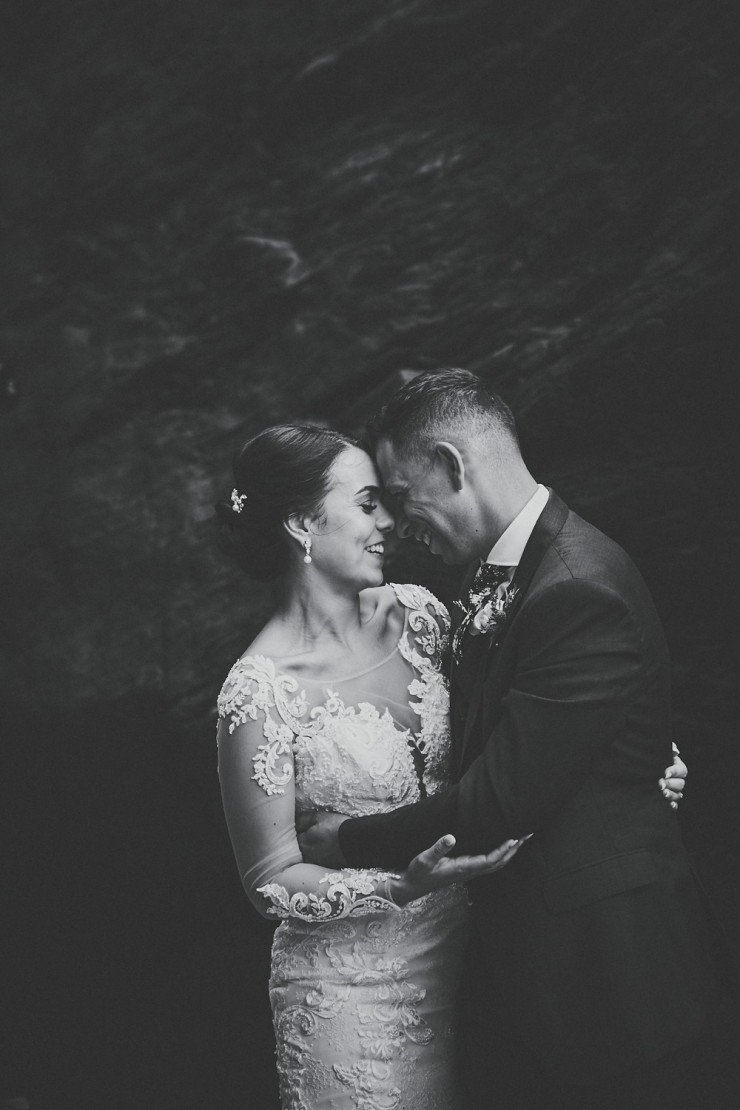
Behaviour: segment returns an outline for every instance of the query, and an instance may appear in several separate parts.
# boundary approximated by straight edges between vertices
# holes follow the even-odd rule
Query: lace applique
[[[330,946],[326,950],[333,971],[353,985],[383,983],[382,989],[373,993],[367,1001],[358,1003],[360,1022],[366,1032],[362,1038],[370,1049],[368,1054],[377,1059],[389,1059],[401,1049],[406,1038],[417,1044],[426,1045],[432,1041],[434,1034],[429,1025],[421,1018],[417,1008],[426,996],[426,990],[409,981],[409,963],[391,948],[388,952],[387,940],[393,935],[400,941],[395,929],[389,934],[378,929],[374,943],[337,948]]]
[[[449,1017],[438,1022],[438,1032],[427,1022],[424,1009],[438,1021],[440,999],[433,991],[429,1001],[426,987],[411,977],[412,960],[418,975],[420,954],[429,952],[430,939],[451,926],[461,909],[460,892],[443,891],[412,904],[396,914],[358,921],[353,927],[347,921],[312,926],[311,941],[301,922],[284,922],[276,932],[270,993],[277,1010],[278,1061],[283,1105],[295,1110],[307,1110],[331,1094],[337,1107],[359,1110],[449,1110],[460,1107],[448,1084],[454,1079],[453,1046],[456,1027],[454,1022],[455,972],[450,976]],[[462,936],[458,947],[444,949],[444,956],[456,966],[462,956]],[[434,982],[435,958],[420,974]],[[315,967],[314,954],[318,948],[319,966]],[[317,928],[321,943],[313,943]],[[447,1066],[451,1080],[444,1081]]]
[[[315,1034],[318,1026],[317,1017],[310,1007],[302,1005],[293,1005],[276,1014],[274,1024],[276,1041],[279,1048],[277,1059],[277,1068],[280,1080],[282,1110],[310,1110],[310,1105],[303,1096],[320,1091],[325,1085],[323,1074],[325,1070],[319,1062],[313,1058],[309,1048],[309,1038]],[[318,1017],[325,1016],[319,1009]]]
[[[354,816],[385,812],[399,806],[419,799],[419,785],[409,745],[409,729],[400,729],[387,708],[382,714],[373,703],[361,702],[356,706],[347,706],[335,692],[328,690],[325,702],[310,711],[310,721],[302,722],[294,743],[297,778],[296,808],[316,808],[337,809]]]
[[[381,912],[396,911],[400,908],[386,896],[376,893],[376,886],[381,885],[387,892],[387,884],[391,876],[388,872],[355,870],[343,872],[332,872],[322,877],[320,884],[328,883],[326,895],[300,891],[290,896],[282,885],[271,883],[256,889],[274,904],[267,910],[268,914],[282,918],[295,917],[308,922],[320,921],[329,919],[336,920],[352,916],[361,916]]]
[[[448,610],[429,590],[417,584],[400,584],[392,583],[392,587],[399,601],[410,610],[409,624],[415,635],[416,642],[427,657],[434,661],[438,670],[441,665],[441,658],[449,640],[450,620]]]
[[[263,733],[267,742],[259,746],[253,758],[255,773],[252,777],[268,795],[284,794],[286,786],[293,776],[292,748],[293,736],[301,727],[301,718],[307,712],[305,692],[296,693],[299,685],[295,679],[277,672],[273,661],[263,656],[245,656],[233,666],[222,688],[217,704],[219,718],[229,719],[229,733],[249,719],[256,721],[259,711],[264,714]],[[281,720],[276,722],[270,711],[275,708]],[[281,759],[290,757],[280,764]]]
[[[352,1093],[355,1106],[364,1110],[400,1110],[402,1094],[401,1089],[392,1083],[393,1071],[391,1065],[379,1060],[365,1060],[356,1063],[350,1067],[345,1067],[335,1064],[333,1070],[336,1076]]]
[[[442,655],[448,643],[450,624],[448,611],[437,598],[423,587],[412,585],[392,585],[402,605],[426,607],[413,610],[409,618],[409,626],[415,633],[413,638],[407,634],[399,642],[400,655],[413,667],[417,675],[408,686],[412,707],[420,717],[420,729],[415,741],[416,747],[424,759],[424,780],[428,793],[433,793],[442,786],[447,774],[450,754],[449,695],[447,679],[441,671]],[[428,612],[431,607],[438,620]]]

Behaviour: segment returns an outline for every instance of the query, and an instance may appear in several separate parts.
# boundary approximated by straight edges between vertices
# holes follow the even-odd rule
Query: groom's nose
[[[395,525],[398,536],[402,539],[406,539],[412,536],[413,532],[411,526],[401,510],[397,510],[395,516]]]

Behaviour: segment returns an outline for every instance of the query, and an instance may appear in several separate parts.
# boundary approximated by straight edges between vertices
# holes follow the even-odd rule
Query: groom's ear
[[[435,457],[441,461],[447,471],[454,489],[459,492],[463,487],[465,479],[465,465],[460,451],[452,444],[446,441],[440,441],[435,446]]]

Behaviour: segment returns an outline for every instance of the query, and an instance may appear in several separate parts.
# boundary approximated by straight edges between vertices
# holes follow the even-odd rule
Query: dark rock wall
[[[37,0],[14,8],[0,41],[2,185],[0,279],[0,545],[4,599],[1,659],[14,926],[21,942],[6,1006],[11,1027],[8,1093],[28,1093],[35,1107],[229,1107],[274,1097],[264,987],[269,930],[255,923],[238,887],[220,817],[211,708],[221,679],[267,612],[264,591],[240,579],[215,550],[211,503],[228,488],[230,455],[245,436],[275,419],[301,417],[351,424],[399,369],[462,364],[484,375],[514,406],[534,472],[633,553],[657,599],[675,659],[676,732],[692,770],[681,814],[685,835],[729,931],[738,924],[736,647],[737,517],[732,469],[737,440],[732,408],[737,362],[738,45],[729,4],[556,1],[323,0],[318,3],[164,0]],[[447,589],[437,570],[407,552],[396,566]]]

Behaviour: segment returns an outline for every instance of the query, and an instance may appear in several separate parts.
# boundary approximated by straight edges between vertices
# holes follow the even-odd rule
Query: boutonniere
[[[493,589],[486,589],[469,593],[467,606],[459,601],[455,603],[463,612],[464,616],[454,635],[452,649],[453,661],[459,664],[463,638],[467,632],[472,636],[493,636],[500,632],[506,622],[510,610],[519,592],[517,586],[501,585]]]

